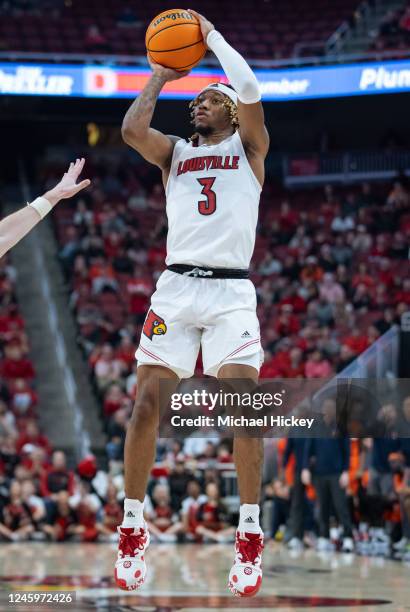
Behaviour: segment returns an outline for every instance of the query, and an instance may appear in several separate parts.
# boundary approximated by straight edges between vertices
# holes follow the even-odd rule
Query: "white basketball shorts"
[[[181,378],[188,378],[193,375],[199,350],[201,347],[204,374],[216,376],[220,367],[228,362],[253,366],[258,372],[263,361],[263,352],[261,346],[259,324],[256,313],[256,293],[253,283],[247,279],[214,279],[186,276],[167,270],[159,278],[143,328],[139,347],[135,354],[139,365],[161,365],[172,370]]]

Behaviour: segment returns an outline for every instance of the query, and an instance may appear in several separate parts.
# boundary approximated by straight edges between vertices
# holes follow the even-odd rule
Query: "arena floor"
[[[0,545],[0,610],[21,612],[31,610],[38,612],[67,609],[78,611],[86,610],[159,612],[251,609],[286,611],[319,610],[324,612],[334,610],[402,612],[410,609],[410,566],[389,560],[338,554],[320,555],[312,551],[299,554],[292,554],[272,542],[266,545],[264,557],[264,582],[258,597],[247,600],[232,597],[226,587],[227,576],[233,555],[233,547],[218,545],[151,545],[147,558],[149,565],[149,574],[147,582],[138,594],[124,593],[113,586],[112,569],[117,546],[109,544],[64,544],[30,543],[20,544]],[[28,591],[42,593],[72,590],[76,592],[77,601],[70,605],[38,604],[10,604],[10,594]]]

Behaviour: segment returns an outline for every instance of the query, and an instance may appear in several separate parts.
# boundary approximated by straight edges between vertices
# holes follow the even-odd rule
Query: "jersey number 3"
[[[214,213],[216,209],[216,195],[212,188],[215,181],[215,177],[210,177],[206,178],[202,178],[196,179],[202,187],[201,193],[206,196],[207,200],[200,200],[198,203],[198,210],[200,214],[205,215],[210,215]]]

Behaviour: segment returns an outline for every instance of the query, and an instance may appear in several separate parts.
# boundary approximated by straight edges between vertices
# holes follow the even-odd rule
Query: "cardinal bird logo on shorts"
[[[143,333],[151,340],[154,335],[164,335],[167,331],[167,327],[163,319],[157,315],[154,311],[150,310],[146,318],[143,328]]]

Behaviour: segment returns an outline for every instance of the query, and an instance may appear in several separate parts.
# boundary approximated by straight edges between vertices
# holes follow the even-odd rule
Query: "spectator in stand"
[[[111,383],[119,381],[124,370],[124,366],[122,362],[114,358],[114,350],[110,344],[106,344],[100,349],[100,354],[94,366],[94,374],[99,391],[104,391]]]
[[[196,532],[198,525],[197,517],[199,509],[202,504],[206,503],[207,499],[206,495],[201,492],[201,484],[195,479],[191,478],[187,485],[187,497],[183,500],[181,508],[181,515],[184,535],[189,541],[196,540],[201,540],[201,537]]]
[[[305,265],[301,271],[300,276],[302,281],[308,280],[316,282],[320,282],[323,276],[323,272],[322,268],[318,264],[317,256],[310,256],[306,258]]]
[[[290,304],[285,304],[281,306],[281,311],[277,320],[274,326],[276,333],[280,336],[290,336],[297,333],[300,329],[300,324],[299,320],[296,315],[293,314],[293,306]]]
[[[105,393],[104,400],[104,417],[109,418],[117,412],[121,407],[127,408],[129,405],[129,399],[123,391],[119,384],[113,383],[107,389]]]
[[[200,505],[197,514],[197,519],[198,525],[196,529],[196,535],[207,541],[223,543],[232,541],[234,537],[235,531],[234,527],[229,526],[225,507],[220,500],[220,495],[218,485],[214,482],[209,482],[206,487],[206,492],[207,500]]]
[[[124,447],[125,437],[127,424],[129,420],[132,408],[130,407],[119,408],[111,417],[107,426],[107,433],[109,441],[106,446],[106,451],[109,459],[115,460],[119,460],[121,459]]]
[[[372,299],[367,286],[361,283],[356,288],[351,298],[351,303],[353,304],[354,308],[357,312],[364,313],[368,311],[371,306]]]
[[[350,445],[350,439],[334,437],[337,431],[336,412],[336,402],[331,398],[324,400],[322,408],[323,420],[320,430],[321,438],[308,438],[304,450],[303,469],[301,475],[302,482],[307,486],[312,483],[312,476],[319,503],[319,537],[317,547],[319,551],[333,550],[330,540],[330,521],[332,506],[336,512],[337,518],[343,529],[343,540],[342,551],[347,552],[353,552],[354,548],[352,525],[345,490],[349,483]]]
[[[41,495],[45,498],[49,498],[52,500],[57,500],[57,494],[61,491],[67,491],[69,495],[74,495],[74,473],[66,468],[66,457],[64,451],[53,451],[51,464],[50,468],[44,473],[40,486]]]
[[[335,304],[343,302],[345,298],[345,294],[343,288],[334,278],[333,274],[329,273],[324,274],[322,282],[319,283],[319,297],[325,299],[331,304]]]
[[[33,519],[30,508],[27,503],[23,500],[21,487],[20,483],[15,480],[10,484],[9,497],[9,502],[3,509],[0,518],[0,535],[7,540],[16,541],[27,540],[34,533],[34,526]]]
[[[34,414],[33,407],[37,404],[38,398],[36,393],[29,385],[27,381],[22,378],[17,378],[10,387],[11,397],[11,406],[16,416],[20,417],[33,418]]]
[[[188,483],[192,478],[192,474],[185,466],[185,457],[182,455],[176,457],[175,464],[168,477],[168,482],[170,489],[171,506],[174,512],[180,512],[182,501],[186,495]]]
[[[348,346],[354,354],[357,356],[368,348],[368,339],[366,335],[362,333],[360,329],[356,327],[352,330],[351,335],[343,339],[343,346]]]
[[[399,555],[402,554],[402,559],[406,561],[410,560],[410,396],[406,396],[403,401],[402,406],[400,426],[400,435],[404,436],[399,439],[400,452],[403,457],[404,471],[402,483],[399,492],[399,496],[401,512],[402,534],[402,539],[393,546],[394,549]]]
[[[270,253],[267,252],[258,269],[258,273],[263,276],[270,276],[274,274],[280,274],[282,270],[282,263]]]
[[[296,211],[292,209],[288,201],[286,200],[281,203],[279,218],[279,225],[280,231],[283,237],[284,242],[288,242],[293,235],[298,225],[299,219],[299,215]]]
[[[74,509],[75,513],[76,523],[73,527],[72,532],[81,542],[92,542],[97,540],[100,531],[97,525],[97,514],[101,508],[101,502],[98,496],[90,490],[90,483],[83,480],[77,485],[74,495],[70,497],[69,501],[70,507]]]
[[[8,410],[7,404],[2,400],[0,400],[0,436],[9,437],[15,439],[17,438],[18,434],[16,426],[16,420],[14,415],[12,411]]]
[[[91,24],[88,29],[84,41],[84,45],[88,53],[109,53],[111,49],[107,39],[101,32],[99,28],[96,24]]]
[[[306,378],[323,378],[330,377],[332,373],[332,367],[330,363],[327,359],[323,357],[322,353],[318,350],[314,350],[309,356],[305,365],[305,374]]]
[[[29,509],[33,524],[37,532],[41,532],[41,527],[46,517],[46,507],[43,499],[36,494],[36,490],[33,480],[27,479],[21,483],[21,493],[22,503],[26,505]]]
[[[364,262],[360,262],[358,267],[358,271],[354,274],[351,282],[352,288],[356,288],[359,285],[364,285],[368,288],[374,287],[375,283],[375,279],[370,273],[368,268],[368,264]]]
[[[353,253],[352,252],[352,248],[346,243],[343,235],[339,235],[335,237],[334,243],[331,247],[331,253],[333,258],[337,264],[350,265]]]
[[[355,230],[355,222],[353,217],[349,216],[345,213],[341,212],[338,216],[335,216],[331,224],[331,230],[336,233],[345,233],[351,230]]]
[[[64,242],[64,245],[59,252],[58,256],[63,266],[64,270],[67,275],[70,273],[76,256],[80,250],[81,246],[78,236],[77,228],[74,226],[69,226],[66,231],[66,238]]]
[[[69,500],[69,494],[66,490],[61,490],[56,495],[54,503],[48,505],[46,522],[42,527],[42,531],[53,541],[65,541],[75,534],[76,518],[74,510],[70,507]]]
[[[73,220],[74,225],[78,227],[86,233],[88,229],[93,225],[94,221],[94,215],[92,211],[88,209],[85,200],[79,199],[76,206],[76,211],[74,215]]]
[[[401,182],[397,181],[396,180],[386,202],[388,208],[393,209],[399,210],[408,208],[410,201],[409,195]]]
[[[352,363],[356,358],[356,353],[352,350],[350,346],[345,344],[341,346],[340,351],[338,363],[336,371],[338,373],[342,371]]]
[[[272,500],[272,524],[270,532],[273,539],[279,538],[282,529],[286,524],[288,520],[290,507],[290,490],[288,484],[278,478],[274,478],[272,482],[264,486],[264,492],[265,500]]]
[[[97,523],[97,528],[102,536],[103,541],[115,542],[118,538],[117,527],[121,524],[123,516],[123,509],[117,498],[118,494],[118,491],[114,483],[110,481],[107,488],[106,495],[106,502],[103,507],[102,521]]]
[[[39,428],[37,424],[34,420],[30,420],[26,425],[25,431],[21,433],[16,443],[16,449],[19,454],[23,447],[27,444],[29,444],[43,448],[48,456],[51,454],[51,447],[50,443],[48,439],[45,435],[41,434]]]
[[[19,378],[32,380],[35,375],[32,363],[28,358],[24,356],[22,350],[18,344],[13,343],[5,346],[5,358],[0,362],[1,374],[5,379],[14,379]]]
[[[382,335],[388,331],[392,326],[399,323],[394,311],[392,308],[386,308],[383,313],[382,317],[376,321],[375,320],[374,326],[378,331]]]
[[[284,479],[283,474],[287,467],[292,455],[295,461],[294,475],[293,484],[291,490],[289,524],[289,537],[288,546],[290,550],[303,550],[304,520],[306,513],[306,506],[307,502],[305,492],[305,487],[301,479],[301,475],[304,464],[305,449],[307,440],[303,438],[288,438],[282,460],[282,464],[280,467],[281,478]]]
[[[136,323],[143,324],[149,303],[149,298],[153,289],[152,280],[143,273],[142,265],[135,265],[133,276],[127,283],[127,290],[130,302],[129,305],[130,312],[134,315]]]
[[[152,512],[148,516],[148,526],[151,534],[160,542],[176,542],[177,536],[183,529],[182,523],[176,517],[171,506],[171,501],[169,488],[167,485],[157,484],[154,489],[152,494],[153,508]]]
[[[359,253],[368,253],[372,246],[373,240],[367,229],[365,225],[359,224],[357,227],[357,232],[354,236],[351,244],[354,252]]]
[[[118,283],[115,277],[114,269],[107,259],[100,257],[95,257],[89,271],[89,278],[91,282],[93,294],[98,294],[104,291],[117,292],[118,288]]]
[[[394,434],[397,426],[398,416],[396,407],[392,404],[384,404],[380,410],[378,417],[384,436],[392,436],[390,437],[375,437],[372,442],[370,458],[370,468],[368,494],[374,496],[380,496],[387,500],[392,500],[395,498],[393,477],[389,460],[389,454],[400,451],[400,442]]]
[[[289,352],[289,364],[282,367],[282,376],[289,378],[303,378],[305,370],[305,365],[303,361],[303,350],[299,347],[293,347]]]
[[[405,278],[403,281],[402,288],[395,292],[395,294],[394,298],[396,303],[401,302],[401,303],[405,303],[409,308],[410,306],[410,278]]]

